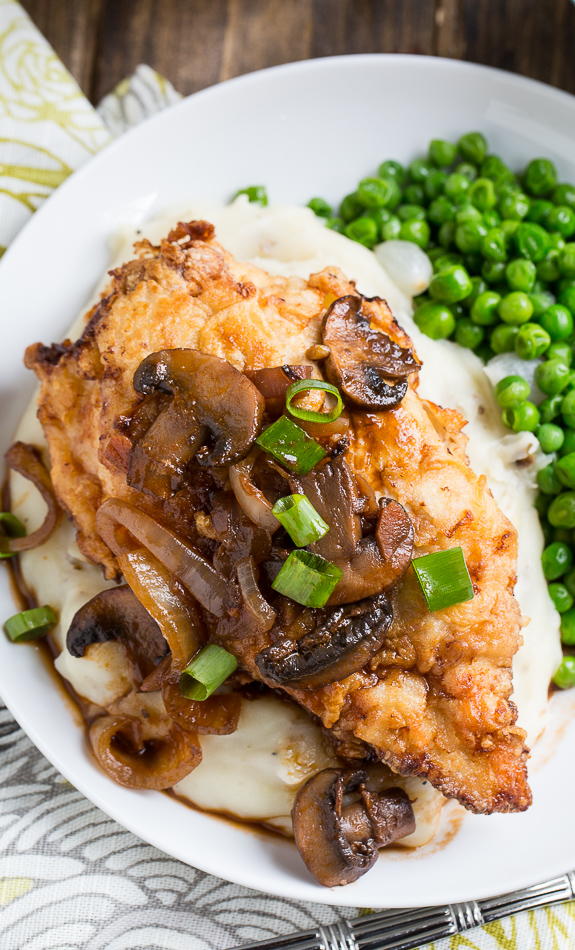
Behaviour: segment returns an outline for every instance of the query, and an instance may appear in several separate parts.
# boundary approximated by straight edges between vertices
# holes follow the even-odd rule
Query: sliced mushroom
[[[384,593],[374,597],[349,605],[302,612],[296,621],[297,630],[279,631],[273,644],[256,655],[256,664],[263,677],[272,683],[295,688],[315,688],[343,679],[365,666],[369,660],[382,646],[392,621],[393,615],[391,604]],[[303,633],[297,639],[294,633]]]
[[[407,391],[407,377],[419,369],[419,365],[411,350],[397,345],[387,334],[371,328],[369,320],[362,312],[362,296],[349,295],[340,298],[332,303],[324,318],[322,330],[322,341],[331,351],[324,364],[329,380],[340,388],[349,401],[362,408],[377,411],[391,409],[399,404]],[[399,381],[390,384],[390,379]]]
[[[415,831],[415,818],[409,799],[403,790],[394,788],[379,792],[370,791],[367,786],[367,773],[362,770],[354,771],[326,769],[312,777],[298,792],[292,811],[292,818],[295,843],[307,868],[322,885],[331,887],[352,883],[369,870],[377,860],[378,850]],[[348,802],[351,795],[356,800]]]
[[[364,506],[352,471],[343,459],[336,459],[300,478],[291,480],[292,490],[305,494],[323,519],[331,526],[329,532],[311,546],[311,550],[337,565],[344,572],[329,601],[330,605],[350,603],[374,595],[396,583],[405,572],[411,560],[414,538],[413,523],[399,502],[388,498],[381,499],[374,536],[362,537],[360,514]]]
[[[142,679],[149,675],[166,655],[168,648],[159,626],[138,600],[126,584],[101,591],[79,609],[74,616],[67,634],[66,645],[69,652],[76,657],[82,657],[90,645],[116,639],[123,644],[138,667]]]

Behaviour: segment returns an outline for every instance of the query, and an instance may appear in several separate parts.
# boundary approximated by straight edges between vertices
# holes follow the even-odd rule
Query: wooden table
[[[226,78],[271,65],[313,57],[357,52],[404,52],[441,55],[483,63],[531,76],[575,93],[575,5],[568,0],[20,0],[94,103],[140,63],[148,63],[169,79],[181,93],[188,94]]]

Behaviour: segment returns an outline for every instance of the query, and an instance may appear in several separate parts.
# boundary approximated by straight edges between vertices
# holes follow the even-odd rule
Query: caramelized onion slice
[[[41,459],[38,449],[32,445],[18,441],[11,446],[5,457],[7,466],[32,482],[39,492],[47,507],[47,512],[41,525],[32,533],[23,537],[6,539],[4,550],[14,553],[26,551],[43,544],[51,534],[58,522],[60,511],[54,494],[50,476]]]
[[[253,382],[264,398],[268,412],[272,414],[281,414],[284,408],[287,389],[294,382],[311,377],[313,368],[309,365],[287,365],[262,369],[245,371],[245,375]]]
[[[229,693],[215,694],[201,702],[188,699],[182,696],[178,686],[172,683],[164,686],[163,693],[164,703],[169,716],[183,730],[201,734],[226,735],[232,734],[237,728],[241,709],[241,697],[236,693]]]
[[[102,504],[97,513],[97,528],[103,540],[115,553],[119,548],[116,533],[117,526],[123,527],[158,559],[163,566],[178,579],[206,610],[218,617],[222,616],[232,604],[235,591],[232,585],[220,574],[189,544],[144,512],[127,503],[114,499],[109,499]]]
[[[250,613],[256,626],[260,632],[267,632],[273,625],[276,618],[276,613],[262,595],[256,579],[253,558],[248,557],[238,562],[236,571],[244,605]]]
[[[161,790],[173,787],[201,763],[202,753],[198,740],[193,733],[183,731],[174,723],[165,737],[145,740],[142,720],[127,716],[102,716],[93,722],[89,730],[89,739],[94,754],[101,768],[117,783],[128,788]]]
[[[229,467],[230,483],[238,504],[246,516],[255,524],[271,533],[275,532],[279,526],[279,522],[272,513],[272,505],[261,490],[255,485],[251,477],[256,455],[251,453],[245,459]]]

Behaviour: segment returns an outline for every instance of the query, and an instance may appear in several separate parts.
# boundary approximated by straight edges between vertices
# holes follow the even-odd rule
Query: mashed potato
[[[288,207],[262,208],[241,199],[226,207],[194,205],[191,211],[170,213],[142,229],[146,237],[156,240],[179,218],[204,217],[215,223],[218,239],[238,258],[252,261],[272,273],[305,276],[333,264],[354,277],[362,294],[385,297],[395,315],[409,333],[424,364],[420,376],[420,392],[439,404],[459,409],[467,419],[468,452],[472,468],[486,476],[497,503],[519,530],[519,550],[517,596],[528,623],[523,632],[525,641],[514,661],[515,698],[519,709],[519,719],[532,744],[544,726],[549,680],[560,660],[559,618],[549,599],[539,561],[543,540],[533,503],[537,440],[529,433],[511,434],[502,426],[487,374],[477,356],[446,341],[433,341],[421,334],[413,323],[410,293],[422,291],[427,263],[409,247],[387,247],[376,254],[328,229],[306,209]],[[332,761],[319,730],[303,712],[268,697],[244,703],[239,729],[231,736],[203,738],[204,762],[176,788],[197,805],[289,829],[289,813],[294,794],[303,780]],[[73,658],[65,648],[65,633],[77,608],[106,585],[98,568],[87,562],[76,548],[72,526],[64,521],[45,545],[22,555],[22,574],[41,602],[53,604],[61,619],[54,636],[62,651],[56,662],[57,670],[87,699],[105,706],[125,693],[130,684],[122,650],[113,642],[93,646],[85,658]],[[440,793],[416,779],[410,779],[409,796],[416,798],[417,838],[405,844],[419,845],[433,835],[441,805]],[[30,530],[42,519],[42,502],[28,482],[12,475],[13,509]],[[18,429],[17,438],[41,445],[45,441],[32,404]],[[114,256],[118,262],[131,258],[131,242],[141,234],[124,234]],[[392,273],[387,273],[378,260],[378,255]]]

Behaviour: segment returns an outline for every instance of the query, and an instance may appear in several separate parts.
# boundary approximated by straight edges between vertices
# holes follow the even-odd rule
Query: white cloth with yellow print
[[[356,911],[277,899],[223,882],[164,856],[110,820],[60,777],[24,735],[5,708],[0,706],[0,950],[198,950],[228,947],[356,915]],[[0,250],[4,250],[33,212],[65,178],[122,130],[180,98],[170,85],[147,66],[141,66],[94,110],[17,2],[0,0]],[[434,945],[434,950],[496,950],[561,950],[575,945],[575,908],[568,906],[518,916]]]

